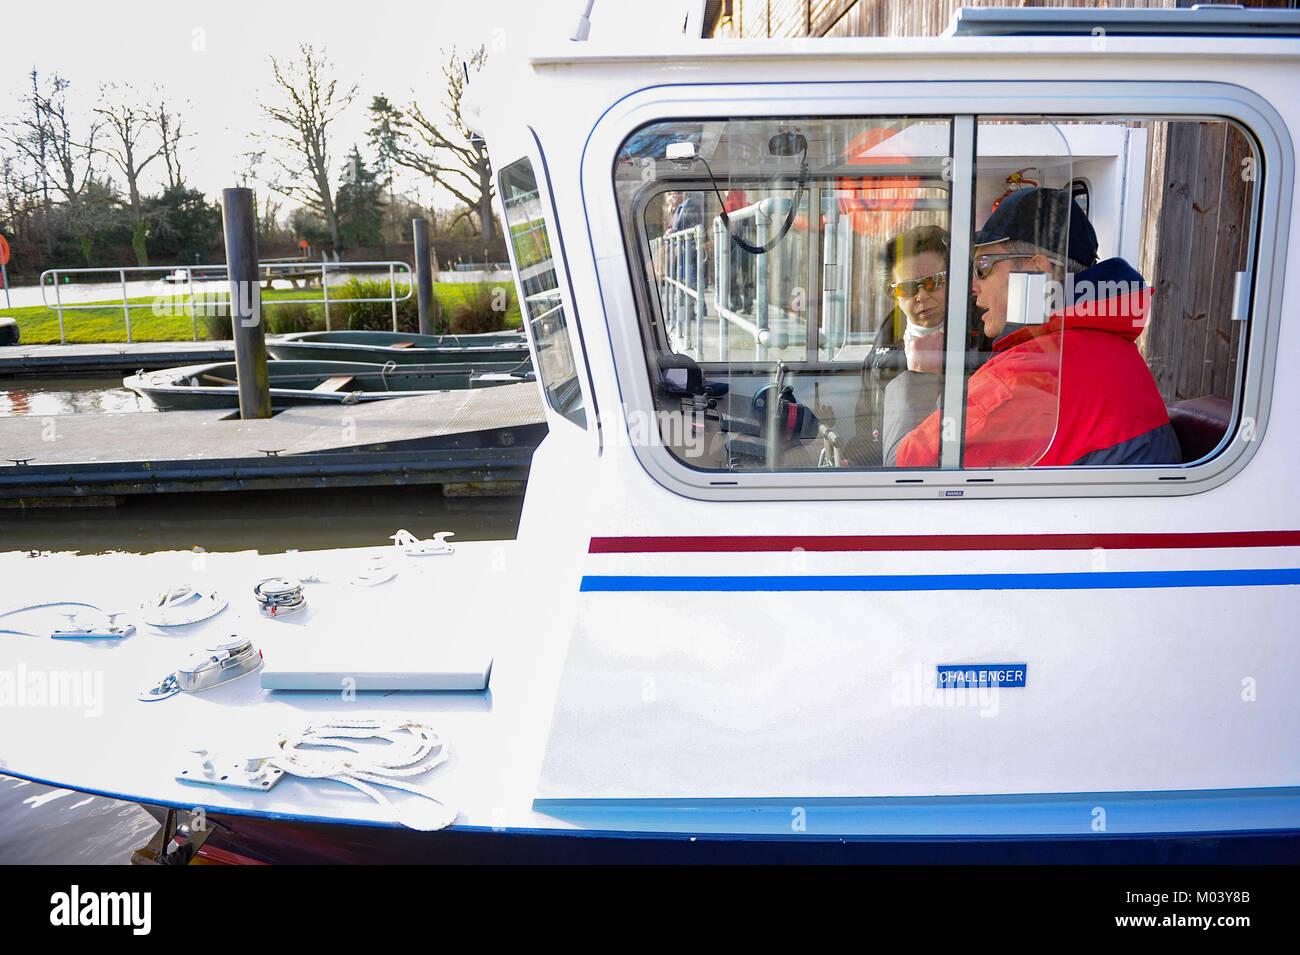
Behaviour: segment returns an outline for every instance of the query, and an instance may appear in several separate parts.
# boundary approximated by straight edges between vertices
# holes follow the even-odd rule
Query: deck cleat
[[[123,612],[97,611],[97,615],[78,612],[66,614],[69,625],[52,629],[50,635],[51,639],[118,639],[129,635],[135,631],[135,625],[128,622],[119,625],[117,619]]]
[[[109,612],[91,604],[73,601],[56,601],[51,603],[36,604],[1,613],[0,619],[41,610],[55,610],[59,608],[81,608],[72,610],[58,610],[57,614],[66,618],[68,624],[61,626],[50,626],[48,632],[51,639],[115,639],[127,636],[134,632],[135,626],[129,622],[118,624],[117,617],[124,615],[122,611]],[[0,629],[0,633],[11,633],[32,636],[39,636],[46,631],[43,627],[39,631],[4,627]]]
[[[285,776],[285,770],[271,764],[270,757],[236,757],[212,753],[203,749],[192,750],[187,761],[174,777],[179,781],[228,788],[258,791],[268,791]]]
[[[447,541],[448,537],[454,536],[454,532],[446,531],[440,531],[434,534],[433,538],[421,540],[405,529],[400,529],[389,538],[394,541],[395,547],[407,556],[429,556],[450,554],[454,552],[454,546]]]

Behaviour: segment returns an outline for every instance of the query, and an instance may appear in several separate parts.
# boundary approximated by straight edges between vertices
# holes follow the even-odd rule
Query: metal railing
[[[666,234],[651,241],[652,255],[662,281],[661,300],[668,335],[673,347],[682,351],[695,351],[698,357],[703,351],[703,325],[706,314],[704,267],[704,226],[698,225]]]
[[[756,358],[765,358],[770,338],[768,296],[768,255],[753,255],[754,318],[750,319],[733,309],[730,284],[732,247],[727,224],[718,216],[713,222],[716,274],[727,278],[717,281],[715,292],[715,307],[719,322],[719,360],[727,360],[729,352],[729,336],[732,327],[753,338]],[[729,221],[739,227],[753,220],[756,246],[763,247],[769,241],[772,221],[787,214],[792,199],[780,198],[767,198],[729,213]]]
[[[226,264],[214,265],[130,267],[118,268],[49,269],[40,274],[42,304],[58,313],[60,343],[67,343],[64,311],[103,310],[110,302],[74,304],[62,302],[61,277],[117,274],[127,342],[132,342],[131,311],[144,309],[163,315],[159,308],[180,306],[191,317],[193,340],[198,342],[198,320],[201,308],[216,316],[221,305],[230,301]],[[275,280],[290,281],[296,289],[298,280],[321,283],[322,295],[320,299],[300,298],[261,302],[259,287],[258,302],[266,307],[287,304],[323,304],[326,331],[332,330],[330,306],[361,303],[391,303],[393,331],[398,331],[397,303],[411,298],[414,289],[413,270],[409,264],[399,261],[336,262],[269,261],[259,262],[258,272],[268,287]],[[330,298],[329,275],[345,272],[375,273],[379,269],[387,269],[389,293],[386,297]],[[128,273],[140,274],[137,283],[160,273],[157,283],[170,281],[172,290],[180,294],[165,295],[159,287],[150,302],[131,302],[128,290]],[[405,294],[397,295],[397,277],[400,271],[406,278]],[[55,302],[49,302],[47,290],[53,287]],[[215,287],[196,292],[196,285]],[[225,295],[219,294],[225,282]]]
[[[733,301],[732,262],[738,248],[730,241],[727,225],[718,216],[713,223],[715,272],[723,278],[716,283],[714,308],[719,320],[719,360],[728,360],[730,331],[734,329],[753,339],[756,359],[766,358],[769,348],[788,347],[791,343],[772,329],[769,284],[772,266],[767,254],[750,256],[752,274],[744,278],[744,285],[752,285],[752,315],[744,315]],[[821,202],[823,235],[821,283],[821,307],[817,322],[808,321],[806,347],[810,361],[821,348],[835,351],[854,340],[847,309],[852,253],[848,219],[840,215],[836,202]],[[730,227],[739,233],[748,226],[750,242],[762,248],[770,240],[774,223],[787,217],[792,198],[770,197],[729,213]],[[781,321],[788,317],[788,310],[777,308]]]

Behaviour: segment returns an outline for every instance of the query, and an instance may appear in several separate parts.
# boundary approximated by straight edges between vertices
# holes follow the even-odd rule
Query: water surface
[[[45,416],[75,414],[100,414],[134,412],[152,412],[158,410],[148,399],[122,386],[122,376],[81,376],[71,377],[24,377],[0,378],[0,416]]]

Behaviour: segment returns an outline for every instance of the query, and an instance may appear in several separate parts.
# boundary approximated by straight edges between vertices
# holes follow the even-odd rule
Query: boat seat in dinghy
[[[326,379],[312,389],[313,392],[324,393],[338,392],[354,381],[354,376],[343,375],[345,376],[334,376]]]

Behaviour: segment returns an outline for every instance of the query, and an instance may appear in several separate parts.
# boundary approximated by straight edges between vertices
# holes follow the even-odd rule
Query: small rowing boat
[[[323,360],[401,364],[456,363],[471,361],[522,361],[528,358],[527,340],[521,331],[496,332],[470,335],[425,335],[410,333],[372,331],[298,332],[266,343],[272,358],[280,360]]]
[[[272,409],[315,404],[348,404],[470,388],[485,387],[533,379],[529,362],[509,361],[466,363],[446,363],[427,366],[324,361],[267,361]],[[151,372],[139,372],[122,380],[125,387],[145,397],[162,410],[238,408],[237,366],[232,362],[183,366]]]

